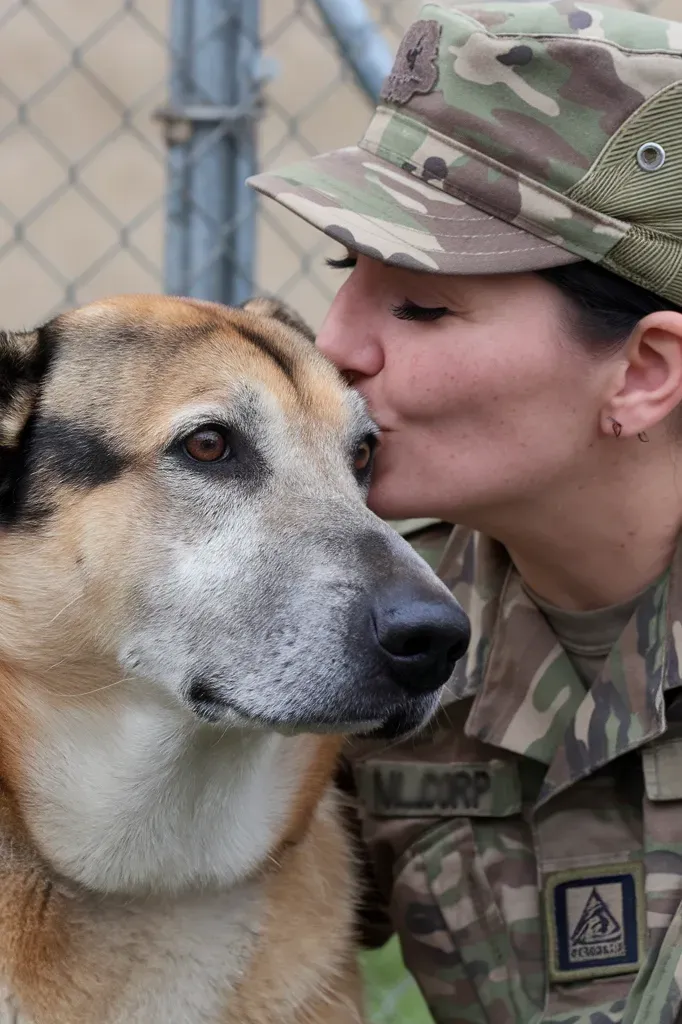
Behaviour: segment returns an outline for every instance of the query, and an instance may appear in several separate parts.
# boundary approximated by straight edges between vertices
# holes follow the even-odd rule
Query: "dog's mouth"
[[[370,717],[359,707],[350,714],[347,708],[331,709],[329,713],[306,715],[302,708],[301,714],[276,715],[247,710],[236,701],[217,692],[204,680],[195,680],[187,692],[187,701],[193,713],[204,722],[225,727],[231,723],[237,728],[253,729],[288,734],[308,733],[358,735],[364,738],[391,740],[405,737],[418,731],[430,718],[438,703],[438,698],[431,693],[418,701],[411,701],[409,707],[388,708],[385,713]]]
[[[187,694],[187,701],[192,711],[200,720],[214,724],[224,723],[226,718],[236,714],[239,718],[244,717],[231,703],[216,693],[209,683],[200,678],[192,681]]]
[[[363,739],[392,740],[405,738],[420,730],[426,723],[431,716],[430,713],[419,716],[401,710],[393,712],[384,722],[377,726],[361,733]]]

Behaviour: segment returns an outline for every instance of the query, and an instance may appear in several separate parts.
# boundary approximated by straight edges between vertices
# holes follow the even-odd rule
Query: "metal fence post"
[[[378,102],[381,85],[390,72],[393,62],[392,54],[378,27],[368,12],[362,0],[316,0],[317,6],[339,49],[341,55],[352,71],[357,82],[373,103]]]
[[[173,0],[171,14],[171,51],[170,106],[157,114],[165,122],[168,147],[168,188],[165,263],[165,289],[173,293],[238,305],[253,292],[255,235],[255,198],[243,182],[256,170],[255,122],[259,109],[259,0]]]

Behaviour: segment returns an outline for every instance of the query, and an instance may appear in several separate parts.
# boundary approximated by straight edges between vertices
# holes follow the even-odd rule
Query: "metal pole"
[[[189,200],[190,192],[187,139],[183,145],[180,140],[182,136],[173,137],[166,121],[167,163],[167,183],[164,275],[166,292],[170,294],[186,295],[187,253],[190,230]],[[189,55],[187,51],[191,18],[191,0],[172,0],[170,20],[170,67],[169,98],[172,109],[181,107],[187,88],[186,84],[189,73]]]
[[[357,82],[374,104],[378,101],[381,86],[391,70],[393,62],[391,51],[365,6],[363,0],[315,0],[320,13],[336,42],[342,57],[351,69]]]
[[[258,172],[257,133],[257,117],[260,111],[260,90],[264,77],[259,44],[260,34],[260,0],[242,0],[241,31],[238,38],[237,59],[235,69],[236,87],[235,102],[242,107],[253,106],[253,115],[243,122],[241,135],[235,151],[234,168],[234,249],[233,304],[239,304],[254,295],[254,281],[257,211],[257,196],[254,190],[245,185],[246,179]]]
[[[172,0],[170,106],[156,113],[165,124],[168,147],[168,182],[165,291],[237,305],[252,293],[255,234],[255,200],[243,182],[256,170],[255,122],[259,109],[259,0]]]

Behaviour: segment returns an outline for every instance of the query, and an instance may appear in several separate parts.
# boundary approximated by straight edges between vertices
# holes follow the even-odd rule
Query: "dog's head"
[[[58,664],[70,679],[93,683],[90,667],[108,661],[143,691],[223,726],[348,731],[382,728],[396,732],[418,726],[433,709],[439,690],[468,641],[468,622],[452,597],[411,548],[364,506],[377,433],[360,400],[312,345],[312,335],[291,312],[268,300],[255,300],[240,311],[192,300],[131,296],[91,304],[26,334],[0,334],[0,661],[50,683]]]

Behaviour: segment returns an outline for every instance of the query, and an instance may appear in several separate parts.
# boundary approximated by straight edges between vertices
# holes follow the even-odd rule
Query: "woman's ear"
[[[619,436],[632,437],[645,433],[663,422],[682,401],[682,313],[662,311],[651,314],[640,321],[630,338],[620,360],[612,394],[602,409],[601,425],[603,432],[611,435],[614,421],[620,425]]]

